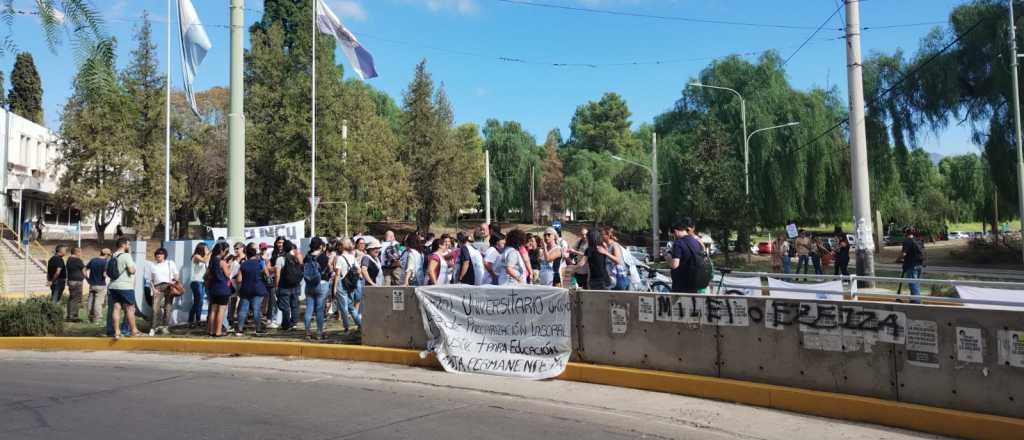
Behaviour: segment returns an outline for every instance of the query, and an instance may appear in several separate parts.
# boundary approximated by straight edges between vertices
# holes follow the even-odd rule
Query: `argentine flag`
[[[336,15],[330,9],[323,0],[316,0],[316,16],[317,26],[320,32],[334,36],[345,54],[357,75],[363,80],[374,78],[378,76],[374,66],[374,61],[372,56],[358,41],[354,35],[344,26]]]
[[[196,115],[200,116],[197,106],[192,85],[199,67],[212,45],[190,0],[179,0],[178,7],[182,51],[182,71],[184,79],[184,89],[187,100],[192,110]]]

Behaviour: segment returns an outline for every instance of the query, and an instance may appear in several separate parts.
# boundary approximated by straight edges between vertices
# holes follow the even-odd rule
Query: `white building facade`
[[[4,197],[0,197],[0,220],[17,232],[19,223],[28,220],[42,219],[44,226],[44,239],[75,239],[80,221],[83,236],[95,237],[95,230],[90,219],[83,219],[76,207],[55,203],[53,196],[58,190],[61,171],[56,163],[60,153],[58,147],[60,140],[57,134],[46,127],[26,119],[10,111],[0,108],[0,156],[6,157],[6,168],[0,176],[0,183],[4,190]],[[108,234],[113,232],[120,220],[119,215],[107,229]],[[15,196],[20,191],[20,204]]]

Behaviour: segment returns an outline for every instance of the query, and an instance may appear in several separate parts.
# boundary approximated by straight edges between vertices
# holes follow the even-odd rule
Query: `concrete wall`
[[[576,291],[574,315],[574,359],[584,362],[703,375],[871,397],[933,406],[1013,417],[1024,417],[1024,366],[1010,366],[997,350],[1001,332],[1005,348],[1007,331],[1024,330],[1024,313],[958,307],[850,301],[801,300],[774,300],[769,297],[715,296],[703,295],[660,297],[635,293]],[[363,342],[368,345],[424,349],[425,335],[413,289],[371,288],[366,291]],[[981,362],[961,361],[957,351],[958,328],[980,328],[983,347]],[[624,333],[613,333],[610,315],[612,305],[628,308],[629,321]],[[650,322],[641,321],[641,296],[646,305],[655,304]],[[403,297],[405,310],[394,310],[393,292]]]

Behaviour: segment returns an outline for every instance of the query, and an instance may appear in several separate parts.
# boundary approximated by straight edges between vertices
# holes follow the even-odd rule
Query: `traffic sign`
[[[308,200],[311,206],[311,207],[315,208],[319,205],[321,201],[321,197],[317,196],[308,197]]]
[[[21,203],[22,195],[22,190],[18,189],[19,190],[12,190],[11,195],[12,201],[15,203]]]

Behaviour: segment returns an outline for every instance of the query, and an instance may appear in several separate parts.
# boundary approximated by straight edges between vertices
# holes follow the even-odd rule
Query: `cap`
[[[547,227],[544,232],[545,234],[549,234],[555,236],[559,235],[558,234],[556,230],[552,227]]]
[[[263,242],[261,242],[258,247],[259,247],[260,250],[266,250],[269,246],[267,243]]]
[[[366,249],[377,249],[381,248],[381,244],[376,238],[370,237],[365,237]]]

